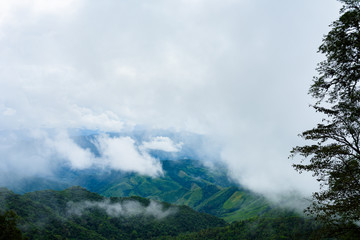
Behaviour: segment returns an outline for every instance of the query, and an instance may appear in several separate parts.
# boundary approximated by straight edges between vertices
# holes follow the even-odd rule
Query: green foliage
[[[175,236],[181,233],[190,232],[212,227],[224,226],[225,222],[219,218],[203,213],[199,213],[186,206],[174,206],[168,203],[164,203],[158,202],[163,212],[172,208],[174,211],[164,218],[158,218],[153,215],[142,214],[126,215],[109,215],[105,208],[100,208],[94,205],[82,209],[81,214],[71,213],[89,202],[93,203],[96,202],[104,203],[106,199],[109,204],[135,202],[144,207],[150,207],[151,201],[148,199],[136,196],[119,198],[117,197],[106,198],[79,187],[73,187],[62,191],[54,191],[50,190],[33,192],[22,195],[15,194],[7,190],[0,191],[0,204],[5,210],[10,209],[15,212],[20,216],[19,226],[29,239],[138,239],[149,239],[161,236]],[[70,203],[79,203],[72,208]]]
[[[18,217],[14,212],[10,210],[11,211],[7,211],[3,214],[0,214],[0,240],[21,240],[23,239],[21,231],[17,228],[17,221]]]
[[[260,215],[270,210],[269,203],[262,197],[239,187],[235,187],[228,179],[225,171],[221,168],[213,169],[209,169],[203,166],[200,162],[191,160],[167,161],[162,161],[165,176],[158,178],[154,178],[143,176],[136,174],[131,174],[118,178],[114,182],[102,187],[102,189],[92,189],[106,196],[128,196],[135,195],[189,206],[198,211],[208,213],[223,218],[229,222],[246,219]]]
[[[315,77],[309,93],[318,100],[314,107],[316,111],[325,115],[324,120],[313,129],[303,132],[301,136],[305,139],[314,141],[312,145],[299,146],[292,149],[292,154],[298,154],[309,159],[309,162],[293,165],[298,172],[311,171],[321,185],[321,190],[313,194],[313,203],[307,210],[308,214],[313,214],[327,226],[327,233],[335,232],[345,235],[360,231],[356,223],[360,221],[360,98],[360,90],[359,86],[360,74],[360,2],[356,0],[341,0],[344,4],[340,18],[333,23],[331,31],[324,37],[323,42],[319,49],[320,53],[325,54],[326,58],[317,68],[319,76]]]
[[[198,232],[185,234],[181,234],[175,237],[161,237],[157,239],[170,240],[181,240],[185,239],[202,240],[226,240],[230,239],[234,240],[253,239],[266,240],[270,239],[274,240],[283,239],[294,239],[301,240],[310,239],[312,235],[318,227],[310,220],[305,220],[304,218],[297,216],[293,216],[292,213],[284,212],[275,217],[266,216],[258,217],[233,223],[227,226],[202,230]]]
[[[107,197],[139,196],[172,203],[186,205],[196,210],[209,213],[225,219],[229,222],[250,218],[260,215],[269,210],[269,203],[261,196],[257,195],[238,186],[232,189],[233,193],[229,194],[229,188],[236,185],[228,179],[227,173],[224,167],[216,165],[216,167],[211,168],[204,166],[200,161],[183,159],[178,161],[162,160],[161,162],[165,175],[154,178],[133,173],[126,173],[118,171],[111,171],[99,173],[91,170],[86,170],[78,172],[64,171],[58,173],[65,182],[81,186]],[[18,193],[23,193],[33,189],[64,189],[64,183],[58,183],[39,178],[34,179],[25,179],[28,184],[24,183],[13,189]],[[228,202],[229,198],[236,194],[242,198],[233,198],[232,203]],[[216,202],[216,209],[205,205],[210,204],[214,207]]]

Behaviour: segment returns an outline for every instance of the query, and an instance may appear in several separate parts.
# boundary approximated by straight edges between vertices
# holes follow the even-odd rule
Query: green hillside
[[[164,176],[154,177],[150,177],[141,175],[134,173],[115,171],[96,171],[92,170],[76,171],[69,169],[60,170],[58,174],[58,181],[39,178],[27,179],[15,188],[11,188],[18,193],[24,193],[35,190],[48,189],[61,190],[73,185],[78,185],[84,187],[90,191],[98,193],[103,196],[110,197],[116,197],[139,196],[180,205],[186,205],[198,211],[208,213],[222,218],[228,222],[243,220],[262,215],[271,210],[271,206],[263,197],[238,186],[229,179],[225,168],[218,166],[212,168],[205,166],[200,161],[184,160],[162,160],[161,162],[164,172]]]
[[[212,227],[224,226],[225,222],[219,218],[203,213],[199,213],[186,206],[177,206],[140,197],[124,197],[120,198],[116,197],[107,198],[95,193],[90,192],[83,188],[79,187],[73,187],[62,191],[56,191],[50,190],[33,192],[21,195],[12,192],[3,188],[0,191],[0,212],[4,212],[7,210],[13,210],[19,217],[19,227],[29,239],[150,239],[162,236],[175,236],[181,233],[192,232]]]
[[[222,218],[229,222],[252,218],[268,212],[271,208],[268,202],[261,196],[239,187],[235,187],[233,183],[228,178],[224,169],[219,168],[215,169],[211,169],[204,166],[198,161],[186,160],[179,160],[177,161],[162,161],[163,167],[165,174],[164,176],[156,178],[147,177],[136,174],[130,174],[118,178],[100,189],[96,189],[89,186],[91,190],[98,192],[105,196],[131,196],[135,195],[172,203],[190,206],[192,208],[201,212],[205,212]]]
[[[265,215],[258,217],[233,223],[227,226],[201,230],[199,232],[183,234],[176,236],[171,236],[161,237],[162,240],[183,240],[187,239],[198,240],[226,240],[230,239],[235,240],[251,239],[258,240],[265,240],[270,239],[275,240],[279,239],[298,240],[303,240],[312,239],[316,234],[319,228],[319,226],[315,224],[313,220],[308,220],[285,211],[275,216]]]

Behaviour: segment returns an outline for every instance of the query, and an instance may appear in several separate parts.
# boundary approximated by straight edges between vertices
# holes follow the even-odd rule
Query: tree
[[[333,22],[331,31],[324,37],[322,44],[319,48],[319,52],[326,55],[326,59],[318,64],[318,76],[314,78],[313,82],[308,93],[317,100],[313,108],[324,115],[324,120],[314,128],[303,132],[300,136],[306,140],[312,140],[313,144],[293,148],[292,155],[301,155],[305,159],[299,164],[293,164],[294,168],[299,172],[306,171],[312,172],[314,177],[320,182],[320,191],[313,193],[313,201],[306,211],[328,226],[337,226],[337,232],[347,232],[348,229],[360,232],[357,224],[360,220],[360,88],[359,84],[360,78],[360,0],[338,0],[344,4],[341,10],[339,19]]]
[[[0,240],[21,240],[23,239],[21,231],[17,228],[17,224],[16,223],[18,216],[12,211],[7,211],[3,214],[0,214]]]

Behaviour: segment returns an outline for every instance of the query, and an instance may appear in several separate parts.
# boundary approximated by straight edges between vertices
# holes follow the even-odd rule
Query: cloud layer
[[[123,217],[146,216],[154,217],[160,220],[165,218],[176,213],[178,208],[173,207],[167,208],[169,209],[164,209],[162,205],[156,201],[150,200],[150,204],[147,206],[143,206],[140,202],[133,200],[126,201],[119,203],[111,203],[108,199],[103,201],[97,201],[69,202],[67,208],[67,213],[71,215],[82,215],[87,209],[92,208],[98,208],[104,210],[109,216],[114,217]]]
[[[0,154],[3,158],[0,162],[0,180],[2,184],[9,185],[21,178],[34,176],[51,177],[54,171],[58,166],[67,165],[73,170],[96,169],[100,171],[110,169],[137,173],[154,177],[163,175],[162,167],[158,159],[151,157],[146,150],[140,149],[132,138],[128,137],[111,137],[105,134],[99,135],[93,138],[93,142],[99,155],[97,157],[90,148],[84,148],[79,145],[68,135],[66,131],[56,131],[54,134],[47,131],[40,130],[34,131],[17,133],[13,132],[0,134]]]
[[[152,138],[151,141],[147,142],[143,142],[142,148],[143,147],[144,149],[155,150],[159,150],[167,152],[178,152],[180,151],[183,144],[182,142],[176,144],[168,137],[157,136],[157,137]]]
[[[144,172],[148,168],[153,176],[160,172],[158,163],[148,156],[145,152],[135,148],[131,138],[99,138],[98,143],[104,156],[100,161],[89,152],[75,145],[65,136],[60,135],[48,140],[40,140],[37,136],[30,141],[33,147],[19,145],[18,136],[12,136],[11,131],[78,128],[105,131],[124,131],[137,126],[203,133],[223,147],[220,160],[226,163],[232,171],[232,176],[244,185],[258,192],[281,192],[293,189],[308,193],[317,188],[310,178],[296,176],[287,157],[292,146],[300,143],[295,135],[310,127],[319,119],[307,106],[311,101],[306,94],[317,62],[322,58],[315,53],[332,20],[336,20],[339,4],[334,0],[302,1],[196,0],[118,1],[112,0],[102,1],[68,0],[64,1],[26,0],[2,1],[0,10],[0,128],[8,133],[3,136],[1,168],[10,170],[18,166],[29,166],[30,172],[48,168],[52,163],[43,152],[55,150],[69,160],[74,168],[84,168],[97,164],[125,170]],[[144,144],[144,148],[176,151],[181,146],[175,146],[167,139],[154,139]],[[38,141],[47,143],[49,149],[33,155],[43,144]],[[21,149],[29,157],[23,158],[10,149]],[[131,159],[133,165],[114,156]]]

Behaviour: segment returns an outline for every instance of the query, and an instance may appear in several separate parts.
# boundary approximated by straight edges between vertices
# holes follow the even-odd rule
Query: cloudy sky
[[[308,107],[312,100],[307,94],[317,64],[323,57],[316,53],[324,34],[328,32],[330,23],[337,18],[340,5],[336,0],[306,0],[298,1],[276,0],[105,0],[101,1],[79,0],[0,0],[0,155],[0,171],[10,173],[14,171],[26,174],[37,174],[47,172],[56,154],[70,161],[72,167],[81,169],[95,165],[138,172],[154,176],[162,173],[160,162],[148,155],[147,149],[155,149],[177,152],[181,147],[181,143],[159,135],[137,147],[130,137],[113,139],[106,135],[100,136],[97,143],[103,154],[101,159],[76,145],[67,134],[68,129],[89,129],[104,132],[121,132],[138,126],[151,129],[169,129],[175,132],[188,132],[201,134],[218,143],[221,149],[219,161],[227,163],[233,177],[244,185],[258,192],[284,192],[292,190],[308,193],[317,188],[312,178],[297,174],[291,167],[292,161],[287,158],[292,147],[302,143],[297,134],[313,126],[321,117]]]

